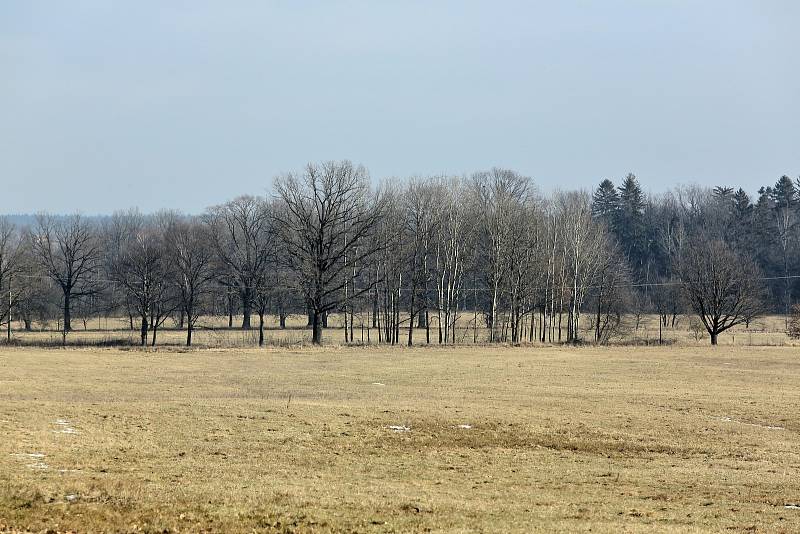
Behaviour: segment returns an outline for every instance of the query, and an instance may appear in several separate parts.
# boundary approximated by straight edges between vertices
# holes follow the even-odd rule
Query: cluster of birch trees
[[[228,327],[255,328],[252,318],[258,317],[259,344],[264,344],[265,317],[273,315],[282,329],[291,314],[307,316],[314,343],[322,343],[325,327],[341,328],[344,342],[414,343],[608,341],[620,334],[623,318],[658,313],[660,327],[674,326],[677,316],[692,311],[700,318],[715,344],[719,333],[769,310],[770,296],[779,291],[786,310],[792,302],[799,195],[791,180],[782,178],[774,188],[764,189],[755,205],[742,190],[682,188],[647,199],[632,174],[618,187],[605,179],[593,193],[571,191],[542,195],[528,176],[498,168],[461,177],[446,176],[386,181],[375,188],[365,168],[343,161],[308,165],[303,171],[276,177],[270,195],[239,197],[192,216],[170,211],[145,216],[134,209],[101,219],[40,214],[33,225],[18,227],[0,218],[0,292],[8,302],[0,307],[0,325],[22,320],[25,328],[55,322],[66,338],[76,320],[99,316],[127,317],[131,328],[140,331],[140,344],[156,344],[159,328],[184,328],[188,346],[203,316],[228,315]],[[776,285],[761,282],[777,269],[785,275]]]

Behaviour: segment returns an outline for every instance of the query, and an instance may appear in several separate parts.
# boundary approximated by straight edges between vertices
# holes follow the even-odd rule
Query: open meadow
[[[3,348],[0,357],[0,531],[245,532],[410,532],[520,532],[543,531],[642,532],[799,531],[800,523],[800,361],[792,347],[475,347],[420,349],[375,347],[161,350]]]

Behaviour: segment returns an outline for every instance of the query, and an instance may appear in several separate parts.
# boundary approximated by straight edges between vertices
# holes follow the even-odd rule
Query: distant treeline
[[[29,229],[36,225],[37,221],[37,214],[19,214],[7,214],[2,216],[7,222],[12,224],[21,229]],[[100,224],[110,219],[112,215],[82,215],[83,219],[89,222]],[[72,216],[63,214],[61,215],[53,214],[49,216],[56,220],[65,220]]]
[[[498,168],[464,177],[439,176],[388,182],[373,189],[366,169],[344,161],[308,165],[303,171],[276,177],[271,196],[242,196],[192,216],[169,210],[146,216],[133,209],[106,217],[12,215],[0,220],[0,291],[8,305],[0,305],[0,325],[20,319],[26,327],[57,320],[66,337],[75,316],[128,316],[141,332],[141,343],[156,343],[158,329],[169,321],[186,330],[187,345],[200,315],[243,315],[242,329],[253,328],[251,317],[258,316],[261,343],[265,314],[275,314],[283,327],[289,313],[307,313],[314,343],[321,343],[328,314],[337,313],[347,341],[353,341],[355,329],[376,329],[379,341],[393,344],[520,341],[607,342],[620,334],[623,317],[655,312],[666,328],[681,314],[694,312],[716,343],[718,333],[768,311],[789,314],[797,292],[799,184],[785,175],[751,199],[741,188],[684,186],[660,195],[645,195],[634,175],[625,176],[618,187],[604,179],[593,193],[570,191],[541,195],[532,180],[513,171]],[[456,319],[471,325],[456,332]]]

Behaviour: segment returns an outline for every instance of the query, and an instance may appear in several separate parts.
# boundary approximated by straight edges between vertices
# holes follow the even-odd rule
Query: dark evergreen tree
[[[774,239],[773,224],[772,220],[774,203],[772,199],[772,187],[761,187],[758,192],[758,198],[753,208],[753,224],[752,233],[753,237],[759,244],[757,251],[758,261],[764,271],[768,273],[773,273],[772,263],[775,261],[774,254]]]
[[[628,174],[619,188],[619,206],[613,230],[630,262],[635,276],[641,281],[644,277],[644,270],[646,263],[646,255],[647,245],[645,237],[644,212],[645,204],[644,195],[635,175]]]
[[[783,175],[776,183],[770,192],[771,197],[775,204],[775,208],[795,208],[798,204],[798,190],[791,178],[785,175]]]
[[[748,219],[752,217],[753,207],[750,197],[741,187],[733,195],[734,213],[737,219]]]
[[[592,213],[594,217],[604,219],[610,227],[612,226],[619,208],[619,196],[615,187],[612,181],[608,179],[604,179],[599,185],[593,194],[592,199]]]
[[[792,295],[793,284],[789,276],[791,267],[796,263],[795,258],[796,233],[798,225],[798,191],[790,177],[784,175],[776,183],[771,191],[774,237],[779,249],[783,280],[783,299],[784,311],[788,320],[789,313],[793,299]]]
[[[732,209],[730,229],[730,244],[738,253],[745,254],[753,258],[757,258],[757,242],[755,238],[754,223],[754,207],[748,194],[741,187],[733,194],[732,201]]]
[[[722,186],[718,186],[713,189],[712,193],[715,198],[720,201],[729,201],[733,200],[734,194],[734,189],[730,187]]]
[[[717,186],[711,191],[710,201],[707,205],[702,207],[702,226],[707,237],[713,236],[724,241],[729,244],[733,242],[735,235],[732,227],[734,207],[734,189],[726,186]]]

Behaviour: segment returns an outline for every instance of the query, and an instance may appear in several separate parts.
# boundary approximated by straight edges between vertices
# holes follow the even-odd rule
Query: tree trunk
[[[264,344],[264,312],[260,310],[259,311],[259,347],[262,347]]]
[[[141,319],[140,334],[141,342],[141,346],[145,346],[147,344],[148,328],[148,320],[146,315],[142,315]]]
[[[408,335],[407,346],[411,347],[412,345],[413,347],[413,319],[412,321],[408,328]]]
[[[192,340],[193,322],[192,318],[193,304],[191,304],[182,309],[182,319],[184,311],[186,314],[186,321],[185,325],[187,330],[186,345],[187,347],[191,346]]]
[[[280,329],[285,329],[286,327],[286,321],[287,315],[282,309],[279,313],[279,323]]]
[[[249,288],[245,288],[241,293],[242,305],[243,312],[242,329],[247,330],[251,329],[251,319],[250,317],[252,312],[251,297],[251,292]]]
[[[426,307],[424,314],[425,320],[426,340],[426,344],[430,344],[430,321],[429,312],[427,308]]]
[[[497,340],[495,331],[497,319],[497,310],[498,290],[498,286],[496,282],[495,283],[493,289],[491,306],[490,321],[490,342],[493,343]]]
[[[152,338],[151,345],[153,348],[156,344],[158,327],[154,324],[152,330]]]
[[[414,313],[414,299],[416,288],[412,288],[411,292],[410,311],[410,315],[408,331],[408,339],[407,344],[409,347],[413,345],[413,340],[414,318],[415,318]]]
[[[711,341],[711,345],[716,346],[718,343],[718,333],[714,332],[713,331],[710,335]]]
[[[534,340],[536,325],[535,316],[536,318],[536,312],[535,308],[531,308],[530,318],[529,341],[531,344]]]
[[[373,299],[372,314],[372,328],[378,328],[378,314],[379,310],[378,301],[378,290],[376,285],[375,299]]]
[[[231,296],[231,292],[229,291],[227,292],[228,316],[228,328],[232,328],[233,324],[233,300]]]
[[[347,308],[346,304],[343,311],[344,313],[344,338],[345,344],[349,343],[350,341],[348,327],[348,315]]]
[[[312,343],[316,345],[322,345],[322,332],[323,334],[322,326],[322,312],[315,311],[314,309],[312,319]]]
[[[595,329],[595,342],[598,343],[600,342],[600,323],[601,319],[602,299],[601,297],[602,293],[602,286],[598,291],[597,307]]]
[[[70,304],[71,296],[69,292],[64,293],[63,310],[64,317],[63,318],[63,331],[67,332],[71,331],[71,308]]]

